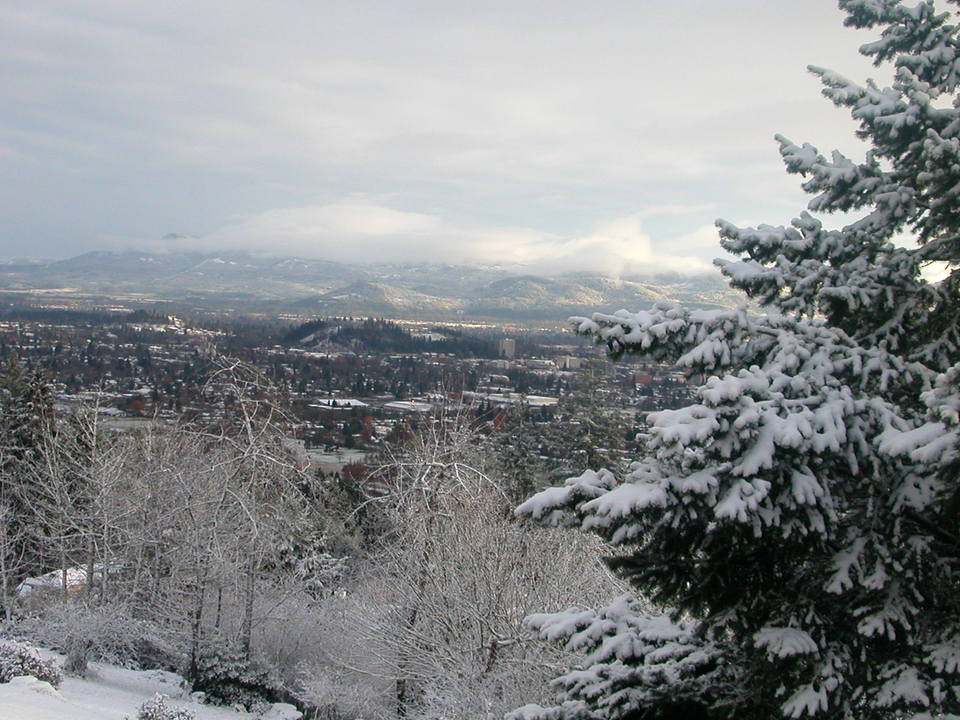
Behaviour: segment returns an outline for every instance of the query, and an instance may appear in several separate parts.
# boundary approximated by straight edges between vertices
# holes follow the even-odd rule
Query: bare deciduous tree
[[[477,435],[457,417],[440,418],[426,425],[406,448],[375,471],[369,480],[375,494],[371,501],[384,515],[385,538],[371,552],[350,604],[351,629],[366,652],[362,671],[392,679],[396,714],[402,717],[495,718],[539,689],[558,658],[523,629],[523,618],[543,606],[560,608],[614,592],[615,581],[595,559],[597,550],[572,543],[568,535],[520,525],[513,519],[511,506],[500,484],[486,473],[487,462]]]

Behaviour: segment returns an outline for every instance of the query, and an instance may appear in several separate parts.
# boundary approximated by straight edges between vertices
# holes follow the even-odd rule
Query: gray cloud
[[[279,233],[311,254],[334,252],[343,215],[361,197],[371,198],[364,221],[430,222],[432,226],[367,236],[355,254],[406,252],[412,261],[436,257],[451,237],[472,237],[464,256],[493,259],[511,249],[535,262],[567,256],[576,247],[608,248],[626,263],[673,256],[678,238],[702,232],[714,214],[784,222],[805,202],[794,180],[783,175],[771,137],[775,131],[830,147],[856,149],[847,119],[817,96],[817,83],[803,71],[809,61],[836,67],[855,78],[870,73],[854,47],[868,37],[843,28],[832,0],[734,0],[722,3],[575,2],[495,1],[490,3],[360,0],[306,4],[295,0],[169,3],[53,0],[0,9],[0,91],[5,107],[0,116],[0,178],[10,190],[0,197],[0,214],[10,220],[0,232],[0,254],[21,254],[24,245],[52,255],[78,252],[107,243],[107,238],[157,238],[170,231],[192,232],[219,244],[255,242],[265,228],[296,221],[312,231]],[[700,210],[639,217],[644,208],[672,205]],[[701,264],[718,251],[696,245],[689,255]],[[587,243],[605,227],[622,241]],[[643,226],[631,232],[624,217]]]

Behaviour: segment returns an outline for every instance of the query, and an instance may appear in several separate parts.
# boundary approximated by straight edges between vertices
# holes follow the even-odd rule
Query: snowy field
[[[188,709],[194,713],[196,720],[246,720],[256,718],[264,720],[293,720],[301,716],[292,706],[279,704],[262,713],[254,714],[196,703],[181,686],[181,677],[163,670],[133,671],[99,663],[90,663],[87,678],[65,677],[58,689],[29,676],[19,677],[8,683],[0,683],[0,720],[134,720],[141,705],[158,693],[168,696],[167,706]],[[62,662],[62,657],[51,653],[44,653],[44,657],[55,657]]]

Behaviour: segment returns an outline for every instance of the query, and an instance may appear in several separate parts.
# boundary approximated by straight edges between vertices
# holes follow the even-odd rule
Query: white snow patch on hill
[[[195,713],[196,720],[246,720],[254,718],[268,718],[272,720],[294,720],[301,715],[290,705],[276,704],[268,712],[255,715],[226,708],[197,704],[182,686],[180,676],[161,670],[135,671],[98,663],[91,663],[87,679],[65,677],[58,689],[30,677],[14,678],[12,682],[0,684],[0,720],[122,720],[135,718],[141,705],[158,693],[168,697],[167,706],[188,709]]]

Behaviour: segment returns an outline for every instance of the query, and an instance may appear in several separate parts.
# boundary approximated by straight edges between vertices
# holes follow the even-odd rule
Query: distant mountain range
[[[7,296],[87,298],[89,302],[112,300],[136,304],[164,304],[208,310],[223,309],[307,315],[372,315],[403,319],[447,320],[460,319],[563,322],[570,314],[643,308],[659,300],[675,300],[697,307],[729,307],[745,301],[742,295],[731,290],[719,275],[704,276],[661,275],[615,279],[585,272],[551,277],[511,272],[505,268],[438,265],[352,265],[301,258],[269,258],[245,253],[211,254],[189,253],[91,252],[67,260],[0,264],[0,291]]]

